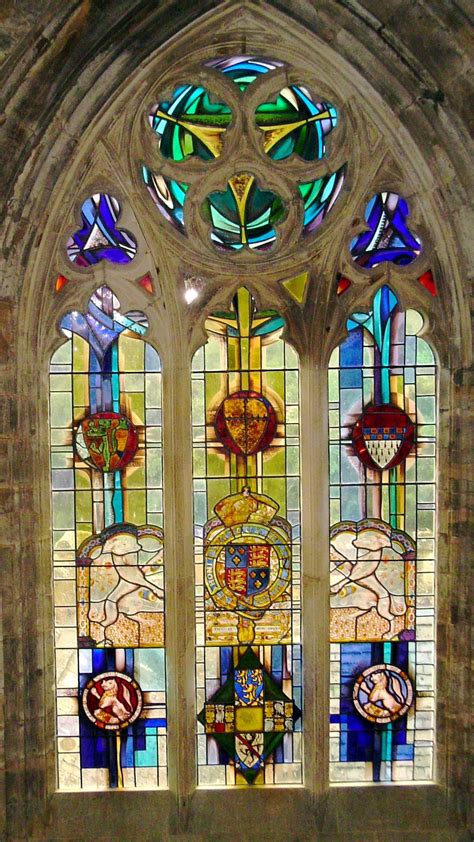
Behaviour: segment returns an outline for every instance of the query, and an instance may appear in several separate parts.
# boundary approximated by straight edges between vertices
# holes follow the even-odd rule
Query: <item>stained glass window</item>
[[[213,60],[206,62],[206,66],[219,71],[223,73],[234,81],[239,87],[243,91],[260,76],[284,66],[283,62],[273,59],[269,59],[253,56],[233,56]]]
[[[366,208],[365,217],[369,229],[353,239],[350,245],[350,251],[353,259],[359,266],[369,269],[385,261],[391,262],[397,265],[408,265],[413,262],[422,251],[421,241],[411,231],[408,225],[409,208],[406,200],[394,192],[381,192],[372,197]]]
[[[204,212],[212,224],[211,239],[219,249],[228,251],[240,250],[246,246],[253,250],[260,251],[270,249],[276,239],[276,229],[272,226],[284,218],[285,210],[281,199],[271,191],[259,189],[255,177],[242,173],[230,178],[225,192],[212,192],[204,204]]]
[[[304,204],[303,236],[305,236],[311,233],[320,226],[326,216],[330,211],[340,194],[344,181],[347,167],[344,165],[334,173],[306,183],[300,184],[298,189]]]
[[[329,367],[330,475],[330,498],[331,776],[333,782],[431,781],[433,772],[435,663],[434,627],[436,430],[436,370],[433,352],[421,336],[423,317],[413,309],[403,313],[395,293],[386,285],[377,291],[370,311],[353,314],[347,321],[348,336],[332,354]]]
[[[142,177],[150,195],[161,214],[178,230],[183,233],[185,232],[184,209],[184,205],[189,185],[164,176],[158,173],[154,173],[151,169],[144,165],[142,168]]]
[[[83,227],[72,235],[67,242],[67,252],[70,260],[78,266],[85,267],[98,263],[103,260],[118,264],[125,264],[133,260],[137,251],[136,239],[125,229],[116,226],[121,213],[121,208],[117,199],[109,194],[98,193],[91,196],[82,204],[81,213]]]
[[[281,90],[274,102],[264,102],[257,107],[255,114],[256,123],[264,135],[264,150],[273,160],[282,160],[295,153],[305,160],[311,161],[323,159],[325,152],[325,137],[337,126],[337,111],[330,103],[314,101],[309,91],[303,86],[292,85]]]
[[[222,148],[222,137],[232,118],[231,109],[224,103],[213,103],[208,92],[204,87],[193,85],[183,85],[176,89],[170,102],[163,102],[155,106],[149,116],[150,125],[158,137],[160,150],[164,157],[179,162],[194,154],[204,160],[214,159],[220,155]]]
[[[299,375],[297,354],[281,337],[284,321],[275,310],[258,311],[253,296],[241,287],[233,300],[232,311],[213,314],[207,321],[208,343],[196,352],[192,365],[194,485],[194,513],[196,568],[196,666],[198,729],[198,784],[208,786],[259,784],[288,784],[301,782],[300,524],[299,455]]]
[[[110,288],[102,285],[92,296],[84,314],[74,310],[63,317],[59,325],[67,340],[52,356],[50,367],[50,401],[56,677],[58,785],[60,789],[87,789],[166,786],[166,683],[164,649],[164,608],[161,410],[161,365],[157,352],[143,338],[147,330],[147,318],[140,312],[121,313],[120,303]]]

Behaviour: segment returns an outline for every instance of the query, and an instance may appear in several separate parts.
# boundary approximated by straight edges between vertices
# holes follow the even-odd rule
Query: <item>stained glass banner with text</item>
[[[232,311],[213,314],[207,321],[208,343],[196,352],[192,365],[194,516],[196,572],[196,668],[198,724],[198,783],[203,786],[301,783],[301,761],[300,538],[299,425],[299,373],[296,352],[280,337],[285,323],[275,310],[258,311],[252,295],[242,287],[233,299]]]

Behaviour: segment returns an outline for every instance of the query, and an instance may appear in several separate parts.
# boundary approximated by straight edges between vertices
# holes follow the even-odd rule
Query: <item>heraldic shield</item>
[[[291,577],[291,525],[284,519],[277,516],[278,504],[269,497],[252,492],[247,486],[241,492],[224,498],[215,507],[216,517],[209,520],[205,527],[205,579],[208,596],[209,622],[207,626],[215,631],[217,626],[226,624],[225,612],[234,612],[238,619],[238,627],[232,640],[232,632],[228,632],[227,643],[248,643],[255,639],[255,626],[271,610],[271,620],[266,620],[268,628],[279,627],[282,640],[290,621],[288,606]],[[222,632],[218,641],[223,642]],[[265,633],[260,629],[260,637]]]

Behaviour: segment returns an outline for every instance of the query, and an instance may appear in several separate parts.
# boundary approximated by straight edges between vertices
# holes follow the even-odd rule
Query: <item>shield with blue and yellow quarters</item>
[[[270,559],[271,547],[267,544],[260,544],[240,543],[238,544],[228,544],[225,548],[225,581],[228,588],[236,595],[248,597],[266,590],[270,582]]]

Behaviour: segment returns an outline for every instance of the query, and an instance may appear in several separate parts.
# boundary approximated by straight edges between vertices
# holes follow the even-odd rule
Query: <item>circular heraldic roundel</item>
[[[123,673],[113,671],[99,674],[90,679],[84,689],[82,699],[83,709],[87,717],[97,728],[117,731],[126,727],[135,721],[140,715],[143,705],[142,695],[139,685],[129,676]]]
[[[275,434],[277,426],[277,420],[275,411],[271,403],[261,394],[255,391],[243,390],[231,394],[224,399],[217,412],[215,419],[215,429],[217,438],[224,446],[228,450],[238,455],[250,456],[264,450],[269,446]]]
[[[406,413],[398,407],[389,404],[367,407],[354,426],[352,433],[352,440],[354,448],[359,458],[365,465],[373,470],[380,471],[387,470],[401,464],[409,454],[414,444],[415,432],[414,424]]]
[[[391,664],[377,664],[366,669],[357,677],[353,690],[353,702],[356,709],[361,716],[370,721],[377,724],[387,724],[400,718],[407,713],[413,703],[413,689],[410,679],[399,667]]]

